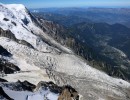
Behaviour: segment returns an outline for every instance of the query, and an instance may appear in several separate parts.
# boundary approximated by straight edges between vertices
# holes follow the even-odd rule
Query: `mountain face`
[[[5,5],[0,3],[0,60],[0,66],[2,66],[1,70],[0,87],[1,92],[0,93],[0,98],[4,100],[36,100],[36,99],[41,100],[80,100],[78,99],[85,100],[102,100],[100,99],[109,100],[113,99],[116,100],[130,100],[130,84],[124,80],[111,77],[104,73],[88,65],[87,61],[81,57],[75,54],[74,51],[69,48],[63,44],[67,42],[60,40],[60,43],[56,41],[57,30],[54,28],[57,27],[63,31],[61,27],[57,25],[55,27],[50,22],[36,17],[29,12],[23,5],[13,4]]]
[[[59,27],[58,25],[54,23],[51,26],[57,30],[55,36],[52,34],[50,35],[57,39],[57,41],[68,46],[73,49],[74,52],[79,55],[83,57],[90,62],[87,62],[94,67],[100,70],[102,70],[111,76],[118,77],[129,81],[130,79],[130,72],[129,74],[130,62],[129,64],[130,55],[129,51],[130,51],[129,45],[130,33],[130,29],[124,25],[118,24],[117,23],[112,25],[106,23],[100,22],[102,23],[96,23],[93,19],[91,23],[84,20],[84,18],[85,14],[89,16],[88,10],[84,13],[82,17],[78,13],[79,10],[81,10],[83,14],[83,9],[79,9],[75,10],[68,9],[64,9],[63,12],[59,12],[63,9],[60,10],[56,9],[56,11],[44,10],[44,9],[39,12],[35,13],[33,13],[37,16],[45,19],[49,19],[60,24]],[[122,13],[128,16],[130,15],[125,13],[125,9],[121,10],[115,9],[113,9],[119,11],[113,15],[113,16],[117,14],[118,13]],[[93,12],[94,14],[93,16],[99,12],[105,12],[103,9],[99,9],[101,10],[95,8],[96,11],[97,9],[97,12]],[[106,9],[108,10],[106,12],[113,13],[110,9]],[[73,15],[73,20],[71,15],[72,13],[75,15],[77,14],[77,16],[74,16]],[[80,16],[78,21],[77,17],[78,16]],[[71,22],[74,20],[77,19],[77,21]],[[122,18],[123,21],[126,18]],[[89,10],[93,11],[94,9],[93,10],[89,9]],[[58,13],[62,13],[61,15]],[[62,42],[63,40],[64,38],[64,42]],[[101,16],[100,19],[101,17],[103,21],[103,19]],[[62,19],[65,18],[65,20]],[[59,28],[60,25],[61,28]],[[65,16],[63,15],[66,14]],[[69,20],[71,19],[72,21]]]
[[[108,75],[121,78],[129,81],[130,77],[129,68],[130,68],[129,57],[129,47],[130,29],[120,24],[116,24],[110,25],[106,23],[92,23],[94,22],[88,23],[85,22],[76,24],[69,26],[68,24],[67,28],[55,23],[50,22],[47,22],[47,26],[48,24],[53,31],[54,29],[56,34],[53,34],[48,32],[48,34],[64,45],[68,46],[77,54],[83,57],[88,61],[89,65],[93,66],[94,67],[107,73]],[[43,13],[38,12],[40,13],[36,13],[35,15],[42,18],[43,16],[44,18]],[[73,23],[69,22],[69,16],[66,17],[68,17],[65,21],[71,24]],[[57,18],[55,19],[59,20],[61,19]],[[55,20],[54,20],[55,22],[57,21]],[[46,24],[45,21],[44,24]]]
[[[129,48],[130,30],[130,29],[122,25],[118,24],[110,25],[106,23],[91,23],[93,24],[87,23],[79,23],[81,24],[77,24],[73,26],[72,26],[68,29],[70,34],[74,36],[77,39],[87,46],[91,46],[91,48],[96,54],[98,58],[99,59],[94,58],[97,60],[101,60],[99,61],[107,62],[105,63],[110,65],[104,65],[107,67],[102,68],[101,66],[101,69],[108,73],[110,75],[122,78],[123,79],[128,80],[130,79],[130,75],[129,71],[130,66],[129,55],[130,57]]]

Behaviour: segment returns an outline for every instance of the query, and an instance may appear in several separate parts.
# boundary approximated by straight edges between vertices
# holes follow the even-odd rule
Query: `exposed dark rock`
[[[0,55],[7,56],[12,56],[11,53],[10,53],[5,49],[1,46],[0,47]]]
[[[7,80],[0,78],[0,82],[9,82]]]
[[[59,100],[79,100],[79,96],[77,91],[73,88],[71,86],[67,85],[68,86],[63,86],[62,89],[62,91],[58,99]]]
[[[47,89],[48,86],[50,90],[50,91],[55,92],[53,93],[57,93],[56,94],[61,92],[61,87],[59,87],[55,84],[52,82],[46,82],[42,81],[38,83],[36,87],[35,91],[38,91],[40,87],[44,87],[42,88]]]
[[[64,87],[58,99],[59,100],[79,100],[79,96],[77,92],[78,91],[74,91],[76,90],[72,88],[73,87],[67,86],[65,87]]]
[[[9,19],[5,18],[2,20],[9,21]]]
[[[18,67],[15,65],[3,59],[0,59],[0,73],[3,74],[9,74],[13,73],[17,71],[20,71],[19,67]]]
[[[36,86],[32,84],[27,81],[21,82],[22,81],[18,81],[19,83],[20,85],[21,83],[21,88],[22,86],[23,90],[32,91],[36,88]]]
[[[4,91],[2,87],[0,87],[0,98],[3,100],[3,99],[6,100],[15,100],[11,98],[4,92]]]
[[[23,23],[26,25],[30,22],[26,19],[28,18],[24,18],[23,20],[22,18]]]
[[[62,37],[63,33],[62,35],[63,31],[62,33],[63,30],[63,27],[59,26],[61,25],[55,24],[52,22],[41,19],[38,17],[37,20],[37,25],[45,32],[52,37],[59,43],[60,43],[65,46],[64,39]],[[69,53],[65,51],[65,50],[58,47],[56,47],[58,46],[51,43],[51,42],[47,40],[41,35],[38,36],[41,37],[42,37],[44,42],[56,48],[57,48],[63,52],[67,53]],[[61,53],[60,51],[59,53]]]
[[[41,88],[45,90],[48,90],[49,89],[52,93],[59,94],[59,96],[58,100],[79,100],[79,95],[77,91],[75,89],[68,85],[64,86],[59,86],[55,84],[52,82],[45,82],[43,81],[39,82],[37,86],[36,86],[32,84],[27,81],[22,82],[20,81],[16,81],[18,82],[11,83],[5,82],[4,84],[4,82],[0,84],[1,87],[3,87],[7,88],[14,91],[28,91],[33,92],[34,90],[37,91]],[[0,87],[0,91],[1,89]],[[9,100],[11,100],[10,98]]]
[[[11,89],[9,90],[18,91],[28,91],[33,92],[33,91],[36,87],[36,86],[32,84],[27,81],[22,81],[24,82],[18,81],[16,82],[11,82],[13,83],[9,82],[11,83],[7,82],[4,82],[0,84],[0,86],[7,88]]]
[[[12,21],[11,23],[15,26],[18,25],[16,23]]]
[[[22,44],[32,48],[34,48],[31,44],[23,40],[18,40],[15,36],[10,30],[6,30],[6,31],[1,28],[0,29],[0,37],[6,37],[20,44]]]
[[[62,87],[57,85],[52,82],[45,82],[41,81],[43,82],[39,82],[35,90],[37,91],[40,87],[45,88],[43,89],[47,89],[47,86],[51,92],[58,94],[59,92],[60,95],[58,99],[59,100],[79,100],[79,96],[77,91],[75,89],[68,85],[64,86],[62,86]]]

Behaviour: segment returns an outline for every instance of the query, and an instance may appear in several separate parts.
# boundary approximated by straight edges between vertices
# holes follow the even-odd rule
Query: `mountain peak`
[[[4,4],[0,3],[0,12],[2,16],[2,13],[5,17],[10,19],[10,17],[13,21],[15,19],[20,20],[21,18],[21,20],[26,18],[27,19],[31,22],[31,19],[28,17],[30,17],[26,8],[23,4]]]
[[[5,4],[7,7],[18,10],[26,9],[26,7],[22,4]]]
[[[15,9],[16,11],[25,10],[27,8],[22,4],[4,4],[0,3],[0,6],[4,6],[11,9]]]

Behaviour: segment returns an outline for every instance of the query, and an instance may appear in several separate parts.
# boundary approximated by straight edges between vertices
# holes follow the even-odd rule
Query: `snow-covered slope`
[[[16,91],[10,90],[7,88],[3,88],[3,89],[7,95],[15,100],[57,100],[59,95],[60,94],[56,94],[48,90],[42,89],[39,90],[39,91],[32,93],[34,92],[24,91]]]
[[[0,45],[13,55],[12,57],[4,57],[5,59],[19,67],[21,71],[17,73],[7,75],[2,78],[5,79],[11,82],[17,82],[15,81],[20,80],[22,81],[27,80],[32,83],[35,84],[39,83],[39,81],[52,81],[58,84],[59,85],[63,85],[68,84],[72,86],[77,89],[78,92],[83,96],[83,100],[113,100],[111,99],[118,100],[130,100],[130,84],[127,82],[120,79],[113,78],[109,76],[104,73],[97,70],[88,65],[84,60],[74,54],[71,50],[66,47],[63,46],[56,42],[53,38],[49,36],[44,32],[40,28],[33,20],[34,20],[26,8],[22,5],[18,5],[14,4],[8,5],[0,4],[0,28],[5,31],[10,30],[15,36],[18,40],[23,40],[31,44],[34,48],[29,47],[4,36],[0,36]],[[32,100],[38,97],[40,98],[43,96],[38,93],[30,95],[28,100]],[[15,93],[8,90],[6,90],[9,96]],[[47,94],[51,97],[52,94]],[[53,99],[55,98],[51,99],[49,100],[55,100]],[[26,95],[29,93],[25,94]]]
[[[0,87],[0,99],[1,100],[2,97],[5,100],[4,98],[6,98],[8,100],[13,100],[11,99],[18,100],[74,100],[78,97],[78,94],[76,90],[70,86],[63,86],[61,87],[57,85],[52,82],[45,82],[43,81],[39,82],[37,86],[34,85],[26,81],[22,82],[20,81],[18,81],[14,83],[0,83],[0,86],[3,86],[1,87],[3,88]],[[79,100],[77,98],[76,100]],[[63,99],[66,98],[68,99]]]
[[[18,4],[10,4],[8,5],[0,4],[0,27],[4,30],[9,30],[14,34],[16,38],[20,40],[24,40],[31,44],[33,47],[40,51],[47,52],[55,52],[58,50],[56,49],[51,47],[47,44],[42,41],[41,37],[37,36],[40,35],[42,35],[44,37],[49,41],[50,40],[53,44],[58,46],[59,48],[59,43],[56,43],[53,39],[49,37],[38,27],[37,27],[31,18],[31,16],[29,12],[27,10],[24,5]],[[62,46],[60,46],[60,48],[67,52],[71,52],[70,50]],[[8,20],[3,20],[6,19]]]

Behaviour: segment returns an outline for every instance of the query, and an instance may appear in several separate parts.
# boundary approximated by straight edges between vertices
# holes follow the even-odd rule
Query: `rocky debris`
[[[0,87],[0,100],[15,100],[11,98],[4,92],[4,91],[2,87]]]
[[[32,91],[36,88],[36,86],[27,81],[22,82],[20,81],[17,82],[22,85],[20,86],[23,87],[23,90]]]
[[[14,21],[10,22],[15,26],[17,26],[17,25]]]
[[[42,87],[46,89],[47,88],[49,88],[51,92],[58,93],[62,92],[61,91],[61,87],[59,87],[55,84],[52,82],[46,82],[42,81],[38,83],[35,90],[33,91],[37,91]]]
[[[17,82],[11,82],[13,83],[5,82],[1,83],[0,86],[3,87],[7,88],[14,91],[28,91],[33,92],[33,91],[36,87],[36,86],[27,81],[24,81],[22,82],[18,80]]]
[[[5,21],[9,21],[10,20],[6,18],[2,19]]]
[[[17,71],[20,71],[19,67],[11,63],[4,59],[0,58],[0,72],[3,77],[3,74],[9,74],[13,73]]]
[[[39,82],[35,90],[36,91],[40,90],[39,89],[40,87],[41,89],[41,87],[45,89],[49,88],[50,91],[56,94],[59,94],[59,96],[58,100],[79,100],[79,95],[77,91],[75,89],[68,85],[64,86],[59,86],[55,84],[52,82],[46,82],[40,81],[42,82]]]

